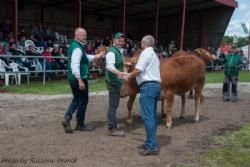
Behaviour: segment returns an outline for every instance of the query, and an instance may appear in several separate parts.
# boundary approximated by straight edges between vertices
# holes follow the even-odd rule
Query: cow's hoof
[[[169,129],[173,126],[169,123],[166,123],[166,128]]]
[[[194,119],[194,122],[197,123],[199,122],[199,119]]]
[[[161,115],[162,120],[163,119],[166,118],[166,114],[165,113]]]
[[[184,116],[180,116],[179,119],[181,120],[185,120],[185,117]]]
[[[126,122],[127,125],[130,126],[132,125],[132,119],[127,119]]]

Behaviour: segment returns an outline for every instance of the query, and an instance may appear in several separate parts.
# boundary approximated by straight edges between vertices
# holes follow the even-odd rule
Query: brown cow
[[[190,90],[194,89],[195,93],[195,119],[194,117],[195,123],[199,121],[200,104],[203,98],[202,94],[202,90],[205,82],[205,63],[212,60],[214,57],[214,55],[211,55],[207,50],[203,49],[196,49],[195,52],[187,52],[179,51],[174,54],[171,58],[160,60],[161,64],[160,68],[161,72],[161,89],[167,100],[167,109],[166,125],[169,129],[172,125],[172,110],[174,98],[174,95],[180,95],[182,100],[182,105],[180,118],[184,118],[185,110],[185,93]],[[139,91],[139,87],[137,85],[135,79],[128,82],[124,82],[121,92],[121,97],[129,96],[129,100],[127,104],[128,110],[128,120],[127,118],[128,123],[132,123],[131,116],[132,106],[135,99],[136,95]],[[136,62],[138,58],[138,53],[135,57],[131,58],[131,67],[126,67],[125,71],[130,72],[135,67],[134,62]]]

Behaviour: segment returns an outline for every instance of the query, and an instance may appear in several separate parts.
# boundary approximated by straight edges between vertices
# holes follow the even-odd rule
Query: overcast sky
[[[246,24],[248,29],[249,29],[250,23],[250,0],[237,0],[238,4],[238,8],[236,8],[228,26],[226,31],[225,35],[232,35],[243,36],[247,36],[247,34],[245,34],[241,26],[241,23],[245,23]]]

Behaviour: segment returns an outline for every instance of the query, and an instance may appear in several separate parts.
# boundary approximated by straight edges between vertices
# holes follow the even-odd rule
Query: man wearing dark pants
[[[239,54],[238,54],[235,46],[232,46],[231,51],[231,53],[226,56],[224,60],[225,67],[224,68],[224,76],[225,74],[223,85],[223,101],[230,101],[230,98],[232,102],[237,102],[238,100],[238,93],[237,89],[238,81],[238,76],[241,63],[241,58]],[[230,96],[231,93],[231,98]]]
[[[77,124],[75,130],[84,131],[90,131],[93,129],[90,127],[85,125],[85,114],[88,102],[88,82],[87,80],[89,76],[89,62],[100,58],[105,53],[101,53],[94,55],[87,55],[85,52],[83,43],[85,42],[87,35],[87,33],[85,29],[81,28],[77,28],[75,31],[75,39],[72,41],[68,50],[68,75],[67,77],[72,91],[73,97],[73,98],[70,104],[66,113],[65,114],[64,120],[62,124],[66,133],[73,133],[73,129],[71,127],[70,122],[72,118],[73,113],[77,110],[76,119],[77,117]]]
[[[140,97],[139,99],[141,111],[141,116],[144,123],[145,128],[146,132],[146,139],[144,144],[138,146],[138,149],[140,149],[140,155],[144,156],[149,155],[158,155],[159,149],[157,143],[157,135],[156,137],[157,129],[157,101],[160,94],[160,84],[161,80],[160,75],[160,63],[158,58],[153,48],[155,40],[151,35],[147,35],[142,38],[141,47],[143,50],[133,71],[124,77],[125,81],[128,81],[136,76],[137,83],[140,87]]]
[[[108,124],[108,134],[111,136],[121,136],[121,137],[125,136],[125,133],[117,128],[116,113],[117,109],[119,105],[120,97],[120,92],[122,84],[122,79],[124,67],[123,56],[123,52],[122,47],[124,46],[125,42],[125,35],[119,32],[113,36],[113,44],[110,48],[106,56],[106,62],[105,79],[107,84],[107,88],[109,93],[109,105],[107,114]]]

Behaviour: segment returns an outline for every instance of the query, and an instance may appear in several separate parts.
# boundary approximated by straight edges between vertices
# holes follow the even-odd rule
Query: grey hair
[[[147,46],[152,47],[155,45],[155,41],[154,37],[150,35],[147,35],[143,37],[142,40],[142,41],[146,43]]]

